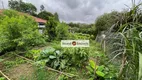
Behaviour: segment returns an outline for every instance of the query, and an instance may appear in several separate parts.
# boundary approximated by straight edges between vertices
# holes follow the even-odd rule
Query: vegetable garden
[[[107,13],[97,18],[94,24],[88,24],[90,25],[84,24],[70,23],[60,22],[57,18],[57,12],[56,17],[51,14],[47,16],[48,20],[45,26],[44,33],[40,34],[38,30],[38,25],[32,17],[26,14],[22,14],[15,10],[4,10],[0,15],[0,80],[142,80],[142,45],[141,47],[142,41],[142,14],[141,3],[137,5],[132,2],[133,6],[128,11],[116,12]],[[90,40],[90,47],[78,47],[80,48],[74,47],[61,47],[61,40]],[[68,30],[73,29],[73,33]]]

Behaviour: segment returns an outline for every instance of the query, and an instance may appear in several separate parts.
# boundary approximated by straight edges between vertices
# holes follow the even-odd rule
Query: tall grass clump
[[[121,61],[121,66],[119,67],[120,69],[118,73],[118,79],[121,80],[142,80],[142,45],[141,47],[142,43],[142,11],[141,7],[142,3],[140,3],[137,5],[135,4],[135,0],[132,0],[132,8],[127,12],[123,13],[123,17],[117,22],[115,26],[119,27],[119,29],[117,33],[117,34],[122,37],[118,37],[121,38],[122,42],[118,43],[123,45],[124,46],[120,48],[123,50],[119,53],[115,55],[118,56],[119,54]]]

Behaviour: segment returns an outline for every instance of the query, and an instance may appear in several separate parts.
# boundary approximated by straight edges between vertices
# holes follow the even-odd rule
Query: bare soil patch
[[[27,78],[32,76],[34,70],[32,65],[27,63],[23,64],[21,64],[13,68],[11,68],[7,74],[8,77],[13,80],[18,80],[23,76]]]

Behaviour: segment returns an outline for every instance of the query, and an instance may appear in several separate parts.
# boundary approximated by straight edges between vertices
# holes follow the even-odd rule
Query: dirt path
[[[8,74],[7,72],[7,77],[8,75],[10,79],[14,80],[18,80],[22,77],[26,77],[27,78],[32,76],[34,70],[31,64],[26,63],[24,64],[20,64],[20,65],[9,70]]]

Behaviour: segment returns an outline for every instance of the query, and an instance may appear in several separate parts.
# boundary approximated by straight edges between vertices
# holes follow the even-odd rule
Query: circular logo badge
[[[76,44],[75,40],[74,42],[73,40],[72,45],[75,46]]]

